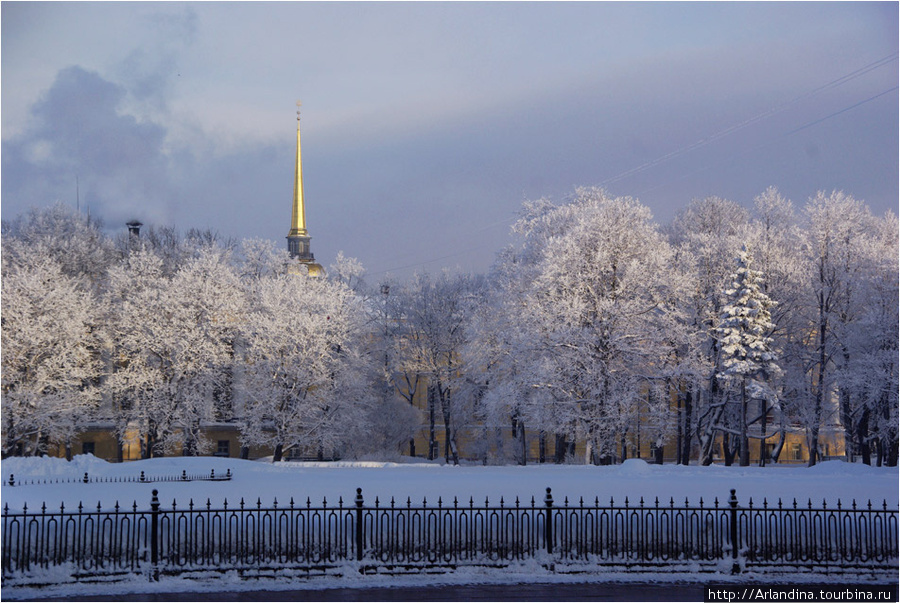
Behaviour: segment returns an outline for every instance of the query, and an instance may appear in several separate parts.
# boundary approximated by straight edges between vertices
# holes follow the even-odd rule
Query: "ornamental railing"
[[[410,501],[366,504],[359,488],[353,502],[322,503],[254,504],[213,504],[162,505],[155,489],[149,510],[115,506],[113,510],[66,509],[13,512],[5,505],[2,526],[2,576],[4,584],[43,583],[58,580],[63,570],[74,579],[142,573],[155,580],[162,574],[235,570],[244,575],[279,569],[321,573],[353,571],[370,572],[482,566],[504,567],[518,561],[535,560],[551,571],[584,570],[593,567],[624,570],[739,572],[746,571],[869,571],[896,575],[898,564],[898,511],[883,505],[820,506],[791,504],[740,505],[734,490],[724,504],[660,502],[616,503],[554,501],[550,488],[542,500],[477,503],[473,500],[414,504]]]

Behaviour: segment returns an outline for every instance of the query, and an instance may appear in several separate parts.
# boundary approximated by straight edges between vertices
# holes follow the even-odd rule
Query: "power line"
[[[840,86],[895,61],[900,53],[894,52],[782,103],[776,105],[758,114],[716,132],[698,141],[675,150],[600,182],[601,187],[609,184],[637,174],[711,143],[766,119],[820,93]],[[783,134],[779,139],[789,136],[865,104],[893,91],[899,90],[896,86]],[[404,270],[463,255],[477,249],[484,248],[486,243],[478,246],[427,260],[380,271],[372,274],[382,274],[395,270]],[[510,224],[517,218],[513,217],[491,223],[474,232],[481,232],[501,224]],[[708,166],[683,175],[677,178],[682,179],[709,169],[714,166]],[[773,143],[769,142],[745,152],[752,152]],[[642,192],[653,190],[663,185],[658,185]],[[722,165],[722,160],[713,165]]]

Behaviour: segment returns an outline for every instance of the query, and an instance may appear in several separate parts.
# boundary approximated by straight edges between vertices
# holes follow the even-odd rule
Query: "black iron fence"
[[[2,577],[5,584],[57,580],[62,567],[74,578],[143,573],[150,577],[188,572],[236,570],[244,574],[279,569],[310,571],[402,571],[477,565],[501,567],[530,559],[554,571],[602,567],[632,570],[725,572],[801,570],[890,572],[895,575],[898,567],[898,511],[869,503],[864,506],[776,504],[740,505],[733,489],[726,503],[697,504],[626,502],[557,503],[548,487],[544,500],[494,504],[457,501],[415,504],[410,501],[366,504],[360,489],[351,504],[329,502],[262,506],[261,502],[213,508],[212,503],[162,506],[155,489],[149,510],[120,508],[88,510],[84,508],[13,512],[4,506],[2,532]]]

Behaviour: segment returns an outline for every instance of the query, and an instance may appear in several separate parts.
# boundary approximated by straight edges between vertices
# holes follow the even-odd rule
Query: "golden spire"
[[[308,233],[306,228],[302,173],[301,148],[300,117],[300,112],[301,102],[297,100],[297,135],[296,158],[291,225],[291,229],[288,236],[298,236],[307,237]]]

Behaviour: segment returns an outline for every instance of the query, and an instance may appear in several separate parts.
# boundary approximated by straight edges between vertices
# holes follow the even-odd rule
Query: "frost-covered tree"
[[[459,463],[458,431],[470,416],[471,397],[459,395],[464,379],[462,351],[466,341],[466,327],[480,283],[469,274],[454,274],[444,271],[436,280],[425,274],[417,274],[402,294],[404,298],[404,315],[403,352],[400,360],[401,374],[421,376],[427,378],[428,392],[429,439],[429,459],[436,456],[436,437],[435,433],[436,415],[440,413],[445,432],[444,455],[447,462]]]
[[[45,453],[51,441],[68,446],[71,439],[92,417],[99,398],[97,384],[101,369],[97,303],[75,276],[68,275],[54,258],[34,253],[7,253],[13,243],[4,239],[2,261],[2,434],[3,455],[18,454],[28,455]]]
[[[735,202],[717,197],[708,197],[692,201],[689,206],[678,214],[668,230],[670,242],[677,247],[679,260],[690,265],[682,270],[694,274],[689,304],[685,307],[690,332],[700,339],[690,341],[684,355],[686,363],[694,368],[683,374],[680,404],[684,410],[684,423],[690,425],[684,430],[693,432],[700,448],[699,454],[701,464],[706,465],[713,463],[714,447],[720,434],[718,428],[722,422],[726,406],[716,377],[719,358],[718,343],[714,336],[722,305],[721,293],[727,285],[732,271],[732,258],[736,257],[745,239],[749,213]],[[723,451],[727,461],[735,452],[728,438],[723,438]]]
[[[749,466],[749,435],[748,424],[760,421],[777,402],[777,396],[769,381],[780,372],[769,334],[774,326],[771,321],[770,309],[775,305],[762,289],[762,273],[752,268],[753,256],[745,246],[736,260],[737,268],[733,275],[731,285],[724,292],[725,301],[716,331],[721,353],[721,369],[717,376],[734,395],[733,389],[738,389],[736,435],[739,442],[739,457],[741,466]],[[748,422],[748,403],[750,399],[766,401],[758,417]],[[764,440],[768,435],[763,432],[758,436]]]
[[[291,449],[309,453],[334,453],[364,428],[371,400],[369,388],[369,368],[361,347],[363,317],[358,298],[344,284],[297,274],[262,276],[251,285],[252,306],[246,317],[241,338],[241,407],[237,410],[243,445],[265,445],[274,448],[274,461],[278,461]]]
[[[113,350],[113,371],[107,382],[115,402],[120,435],[129,427],[136,426],[142,435],[142,453],[146,458],[177,450],[191,456],[208,450],[209,444],[200,437],[201,423],[215,419],[223,404],[227,406],[236,331],[244,314],[240,282],[226,252],[213,246],[200,249],[170,277],[165,274],[163,258],[150,249],[137,250],[130,254],[122,265],[110,270],[108,305],[110,309],[109,326]]]
[[[519,362],[514,371],[508,368],[500,383],[512,392],[526,389],[511,379],[525,379],[532,393],[526,399],[531,421],[571,440],[580,438],[587,442],[586,457],[591,462],[609,461],[626,455],[625,436],[640,425],[651,446],[660,450],[675,426],[669,408],[670,376],[676,361],[678,310],[683,283],[671,277],[675,274],[672,250],[658,231],[647,208],[631,198],[611,198],[600,189],[578,189],[569,202],[557,207],[547,203],[533,204],[518,228],[527,238],[521,258],[535,258],[533,277],[527,277],[518,308],[511,306],[524,333],[509,349]],[[649,416],[661,419],[648,423]]]
[[[103,234],[102,225],[98,220],[78,213],[70,207],[59,203],[47,208],[33,208],[26,214],[13,221],[3,234],[17,241],[14,253],[48,257],[57,262],[63,274],[84,281],[85,285],[95,288],[101,286],[106,270],[116,261],[118,256],[110,239]]]
[[[846,335],[856,321],[862,302],[860,287],[865,263],[865,248],[874,225],[872,217],[864,203],[838,191],[827,194],[820,191],[806,206],[807,226],[804,246],[808,269],[806,314],[809,324],[813,325],[808,354],[809,400],[800,417],[806,429],[810,455],[809,464],[814,465],[821,454],[819,447],[819,432],[825,424],[844,423],[848,437],[852,434],[853,412],[848,390],[840,385],[840,367],[849,365],[853,360]],[[831,406],[835,394],[838,398],[838,409]]]

